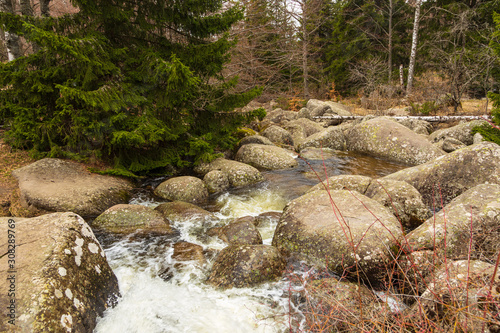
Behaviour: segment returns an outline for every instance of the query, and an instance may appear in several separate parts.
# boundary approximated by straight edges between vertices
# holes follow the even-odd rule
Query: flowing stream
[[[285,277],[281,281],[263,284],[252,288],[235,288],[222,291],[204,283],[214,259],[212,254],[204,265],[194,261],[179,264],[172,258],[174,242],[184,241],[200,245],[210,254],[227,246],[222,241],[205,235],[206,225],[201,228],[197,223],[187,220],[173,222],[173,227],[179,232],[174,235],[139,238],[132,234],[124,237],[102,234],[98,236],[104,248],[109,262],[118,279],[122,296],[117,306],[106,310],[103,318],[98,319],[96,333],[133,332],[202,332],[233,333],[260,332],[265,333],[288,332],[291,320],[288,316],[291,306],[288,295],[289,283]],[[237,217],[254,216],[267,212],[281,212],[287,202],[305,193],[309,188],[328,177],[341,174],[356,174],[377,177],[389,174],[406,167],[372,158],[344,152],[324,151],[320,156],[309,155],[307,162],[299,159],[299,167],[288,170],[262,172],[266,181],[253,186],[235,190],[215,196],[205,208],[217,214],[222,225]],[[277,220],[258,226],[264,243],[270,246]],[[145,190],[138,193],[129,203],[153,206],[160,204]],[[300,332],[300,322],[294,326]],[[158,179],[152,182],[156,184],[162,180]]]

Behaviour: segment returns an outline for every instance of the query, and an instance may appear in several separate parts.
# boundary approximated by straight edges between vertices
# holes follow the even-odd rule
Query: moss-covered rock
[[[477,185],[485,183],[496,184],[500,184],[500,146],[494,143],[488,142],[483,142],[453,152],[435,160],[421,165],[405,169],[384,177],[383,179],[388,179],[406,181],[418,190],[422,195],[423,201],[429,207],[438,209],[442,208],[441,202],[445,205],[449,203],[452,199],[469,189]]]
[[[267,138],[274,143],[279,145],[282,146],[284,145],[293,146],[293,139],[291,133],[287,131],[287,130],[275,125],[273,125],[268,127],[262,132],[262,136],[266,137]]]
[[[213,170],[204,175],[203,180],[207,187],[209,193],[219,193],[225,191],[230,188],[230,184],[227,173],[219,170]]]
[[[227,174],[228,179],[232,187],[241,187],[246,186],[260,182],[264,180],[264,178],[258,169],[250,165],[236,161],[219,158],[207,164],[203,164],[197,167],[195,171],[203,176],[210,171],[215,170],[219,170]]]
[[[79,216],[73,213],[65,213],[53,213],[30,219],[0,218],[0,233],[5,236],[10,225],[16,226],[9,229],[15,231],[15,248],[9,246],[8,242],[0,242],[0,253],[5,254],[10,253],[15,256],[15,262],[11,262],[13,266],[1,265],[0,294],[1,312],[0,332],[78,332],[83,333],[92,332],[95,326],[97,316],[102,316],[105,309],[115,304],[119,295],[117,279],[109,266],[104,252],[88,224]],[[6,306],[12,304],[7,292],[12,283],[15,290],[15,327],[7,322],[9,311]],[[7,256],[1,260],[7,263]]]
[[[290,202],[285,208],[274,235],[272,243],[285,255],[295,255],[308,261],[326,267],[340,275],[348,274],[352,276],[358,273],[360,278],[376,282],[385,277],[388,263],[392,261],[391,248],[397,245],[402,236],[402,229],[397,219],[384,207],[376,201],[354,191],[350,192],[343,190],[337,191],[316,191],[310,192]]]
[[[151,232],[163,234],[168,234],[173,232],[168,220],[159,212],[151,208],[142,205],[120,204],[111,207],[101,214],[92,222],[92,226],[113,233],[130,233],[140,231],[144,233],[149,233]]]
[[[155,188],[154,193],[161,198],[172,201],[182,201],[195,204],[204,204],[208,199],[208,190],[204,182],[200,178],[189,176],[180,176],[171,178],[163,182]]]
[[[397,122],[407,127],[413,131],[418,134],[425,135],[429,135],[432,131],[432,125],[428,122],[423,120],[411,118],[404,118],[402,119],[398,119]]]
[[[298,151],[302,150],[309,147],[324,148],[328,148],[338,150],[345,150],[346,146],[346,142],[344,134],[341,128],[335,126],[331,126],[324,130],[314,134],[304,139],[304,140],[298,147]]]
[[[182,221],[194,219],[201,222],[217,220],[214,214],[193,204],[181,201],[174,201],[161,204],[154,209],[161,213],[166,220],[175,221]]]
[[[449,153],[462,148],[466,147],[466,145],[460,141],[456,139],[450,137],[446,137],[441,143],[441,147],[445,152]]]
[[[430,134],[429,139],[434,142],[444,141],[447,138],[452,138],[457,140],[467,145],[473,145],[473,136],[472,129],[477,126],[488,123],[484,120],[475,120],[473,121],[467,122],[451,127],[439,130],[436,131]]]
[[[346,140],[347,149],[353,151],[388,160],[409,165],[418,165],[432,160],[447,153],[434,146],[424,137],[415,133],[408,128],[386,117],[379,117],[361,123],[353,127],[348,133]]]
[[[253,166],[260,169],[274,170],[291,168],[295,167],[299,164],[292,155],[293,153],[282,148],[274,146],[254,144],[249,144],[241,147],[237,153],[235,159],[239,161]]]
[[[442,251],[450,258],[459,258],[466,257],[470,254],[473,258],[479,258],[494,261],[500,250],[500,185],[494,184],[483,184],[474,187],[452,200],[443,210],[436,214],[419,227],[407,235],[408,243],[416,250],[431,250]],[[469,252],[471,227],[473,232],[471,253]]]
[[[114,177],[92,174],[81,165],[77,163],[53,158],[45,158],[24,167],[14,170],[13,174],[18,180],[21,193],[21,203],[26,207],[33,206],[38,209],[47,211],[64,212],[70,211],[85,217],[90,216],[97,216],[108,208],[114,205],[127,202],[130,196],[130,192],[133,188],[132,184],[128,181]]]
[[[277,280],[281,277],[286,266],[286,262],[276,248],[268,245],[237,245],[229,245],[221,251],[216,258],[209,277],[208,283],[220,288],[244,287],[248,287],[265,282]]]
[[[274,143],[266,137],[259,135],[253,135],[244,138],[240,140],[239,144],[239,148],[240,147],[246,144],[259,144],[270,145],[274,145]]]

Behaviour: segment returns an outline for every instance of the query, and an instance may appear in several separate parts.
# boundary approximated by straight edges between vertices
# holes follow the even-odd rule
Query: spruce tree
[[[0,13],[0,22],[8,30],[22,36],[39,47],[37,52],[0,65],[0,116],[8,127],[8,141],[16,147],[34,150],[39,156],[62,156],[79,158],[95,155],[113,162],[115,169],[125,174],[142,174],[171,165],[181,167],[212,159],[217,148],[228,149],[236,142],[233,133],[242,123],[253,118],[254,113],[233,113],[234,108],[245,104],[260,93],[258,89],[252,89],[242,94],[230,94],[237,78],[226,79],[221,73],[225,63],[229,61],[229,50],[235,43],[228,38],[227,32],[233,24],[242,18],[241,9],[234,7],[223,9],[221,0],[142,0],[74,0],[73,4],[79,8],[78,13],[57,18],[44,17],[40,18],[18,16],[6,13]]]

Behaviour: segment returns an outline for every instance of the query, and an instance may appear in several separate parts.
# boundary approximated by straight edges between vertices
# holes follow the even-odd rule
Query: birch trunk
[[[4,34],[5,42],[7,50],[8,61],[11,61],[21,56],[19,37],[14,33],[5,30]],[[13,5],[12,0],[0,0],[0,12],[2,12],[14,14],[14,9]]]
[[[412,92],[412,88],[414,75],[414,71],[416,58],[418,39],[419,22],[420,16],[420,12],[422,0],[417,0],[415,4],[414,25],[413,29],[412,42],[410,59],[408,71],[408,76],[407,85],[406,96],[410,96]]]

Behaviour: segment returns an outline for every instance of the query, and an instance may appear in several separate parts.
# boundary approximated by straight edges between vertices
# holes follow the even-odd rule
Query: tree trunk
[[[11,61],[21,56],[19,37],[14,33],[5,30],[4,34],[6,47],[7,47],[7,51],[8,61]],[[0,12],[2,12],[14,14],[14,9],[13,5],[12,0],[0,0]]]
[[[41,15],[45,17],[49,17],[50,15],[49,8],[49,4],[51,0],[40,0],[40,5]]]
[[[392,22],[393,16],[393,0],[389,0],[389,17],[388,38],[388,84],[391,84],[392,78],[392,47],[393,39],[392,41],[393,33],[393,26]]]
[[[20,0],[20,2],[21,12],[23,16],[34,16],[33,7],[32,9],[31,1],[29,0]]]
[[[308,16],[308,11],[307,4],[308,3],[304,2],[302,8],[302,31],[303,35],[302,54],[303,79],[303,87],[304,97],[306,100],[309,98],[308,83],[308,36],[307,24],[309,19]]]
[[[414,25],[413,29],[412,42],[410,59],[408,71],[408,77],[406,95],[407,97],[411,95],[414,75],[414,71],[416,58],[418,38],[419,23],[422,0],[417,0],[415,4]]]

